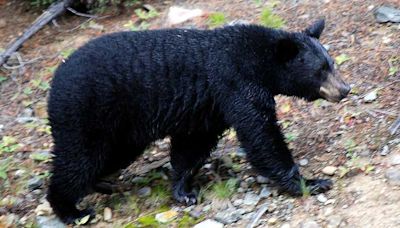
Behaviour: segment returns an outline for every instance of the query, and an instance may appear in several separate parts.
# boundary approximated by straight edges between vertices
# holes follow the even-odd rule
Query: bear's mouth
[[[340,101],[347,96],[351,89],[349,85],[342,80],[337,74],[331,74],[328,75],[327,79],[321,84],[319,91],[320,96],[325,99],[331,102],[338,102]]]

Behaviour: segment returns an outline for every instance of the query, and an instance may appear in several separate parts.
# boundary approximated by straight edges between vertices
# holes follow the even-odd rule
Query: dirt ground
[[[296,198],[278,194],[274,186],[261,180],[250,168],[242,156],[234,132],[230,132],[221,142],[199,177],[199,184],[203,186],[203,197],[199,206],[185,207],[174,203],[168,192],[168,140],[158,142],[141,158],[118,177],[120,184],[130,186],[129,190],[109,196],[95,194],[84,200],[83,205],[94,205],[98,215],[91,227],[190,227],[208,218],[219,221],[224,220],[217,214],[224,210],[242,210],[239,217],[230,221],[222,221],[226,227],[247,227],[254,219],[254,214],[267,204],[268,209],[257,223],[256,227],[400,227],[400,130],[390,135],[389,128],[400,114],[400,24],[377,24],[373,13],[376,8],[384,4],[400,8],[399,0],[317,0],[257,1],[253,0],[213,1],[190,0],[186,1],[171,0],[167,1],[144,1],[160,13],[153,18],[145,20],[149,29],[172,27],[194,27],[204,29],[210,27],[210,15],[214,12],[223,12],[227,22],[239,19],[258,24],[262,10],[269,7],[286,22],[283,29],[300,31],[317,19],[324,17],[327,23],[321,41],[336,60],[338,69],[345,80],[351,84],[352,91],[348,98],[337,104],[319,100],[311,103],[293,98],[277,96],[279,121],[295,157],[301,164],[301,171],[307,176],[327,177],[327,168],[335,171],[328,176],[335,181],[334,188],[326,194]],[[90,19],[69,14],[59,18],[32,37],[8,63],[6,67],[0,68],[0,170],[0,227],[60,227],[44,199],[49,173],[49,164],[52,142],[47,121],[46,106],[47,94],[54,69],[74,50],[92,38],[115,31],[131,30],[141,22],[134,10],[143,6],[139,2],[123,9],[111,8],[98,15],[109,17]],[[25,29],[40,14],[40,10],[27,10],[26,2],[0,0],[0,50]],[[205,14],[180,24],[172,26],[167,23],[167,13],[170,6],[203,9]],[[238,181],[234,192],[223,200],[213,196],[218,194],[214,185],[233,178]],[[179,212],[174,220],[163,225],[154,220],[154,215],[167,210]],[[258,195],[264,187],[273,194],[258,199],[256,204],[244,206],[239,203],[253,193]],[[151,189],[151,193],[140,197],[136,195],[144,189]],[[20,66],[21,60],[27,63]]]

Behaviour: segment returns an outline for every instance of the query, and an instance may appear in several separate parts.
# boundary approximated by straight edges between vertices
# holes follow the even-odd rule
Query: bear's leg
[[[232,125],[235,129],[239,140],[247,153],[247,158],[253,167],[261,175],[271,178],[280,186],[282,190],[294,195],[301,195],[303,192],[301,185],[302,179],[309,189],[311,194],[315,194],[329,190],[332,186],[332,181],[324,179],[317,179],[307,180],[302,177],[293,159],[292,155],[285,142],[276,119],[275,110],[275,103],[272,95],[263,93],[262,89],[256,91],[257,87],[252,87],[248,89],[243,89],[237,96],[233,96],[225,100],[223,110],[226,110],[226,122]],[[253,93],[243,94],[242,91],[250,91]]]
[[[173,196],[178,202],[187,204],[188,205],[194,205],[197,201],[197,195],[192,190],[191,182],[194,176],[204,163],[204,162],[209,156],[212,149],[217,145],[219,138],[219,133],[192,133],[191,135],[183,136],[172,136],[171,143],[171,163],[173,170]]]
[[[129,139],[125,144],[121,139],[117,145],[112,148],[113,154],[107,158],[104,167],[103,172],[101,173],[93,186],[93,191],[104,194],[110,194],[118,192],[122,192],[124,191],[119,184],[107,179],[108,176],[116,173],[130,165],[145,149],[146,145],[140,146],[134,144],[133,140]]]
[[[59,153],[55,152],[56,156],[53,161],[53,168],[49,186],[47,198],[55,213],[64,223],[71,224],[77,219],[81,218],[87,215],[94,216],[94,213],[91,209],[81,210],[76,209],[76,203],[90,192],[91,186],[95,181],[96,177],[96,172],[100,169],[99,165],[102,161],[96,161],[96,158],[88,158],[84,155],[69,156],[64,153]]]

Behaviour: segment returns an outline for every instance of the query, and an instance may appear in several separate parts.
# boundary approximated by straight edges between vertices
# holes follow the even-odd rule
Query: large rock
[[[380,23],[391,22],[400,23],[400,10],[392,7],[386,6],[381,6],[374,12],[376,19],[376,21]]]
[[[241,211],[240,211],[235,208],[229,208],[229,209],[218,212],[215,216],[215,220],[216,220],[225,224],[231,224],[238,221],[240,218],[241,220],[242,215]]]

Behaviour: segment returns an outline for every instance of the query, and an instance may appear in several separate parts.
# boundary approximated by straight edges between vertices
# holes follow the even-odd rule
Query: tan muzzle
[[[320,95],[325,99],[332,102],[338,102],[347,96],[351,89],[349,85],[342,80],[341,77],[337,74],[332,74],[329,74],[327,78],[322,84],[319,91]]]

